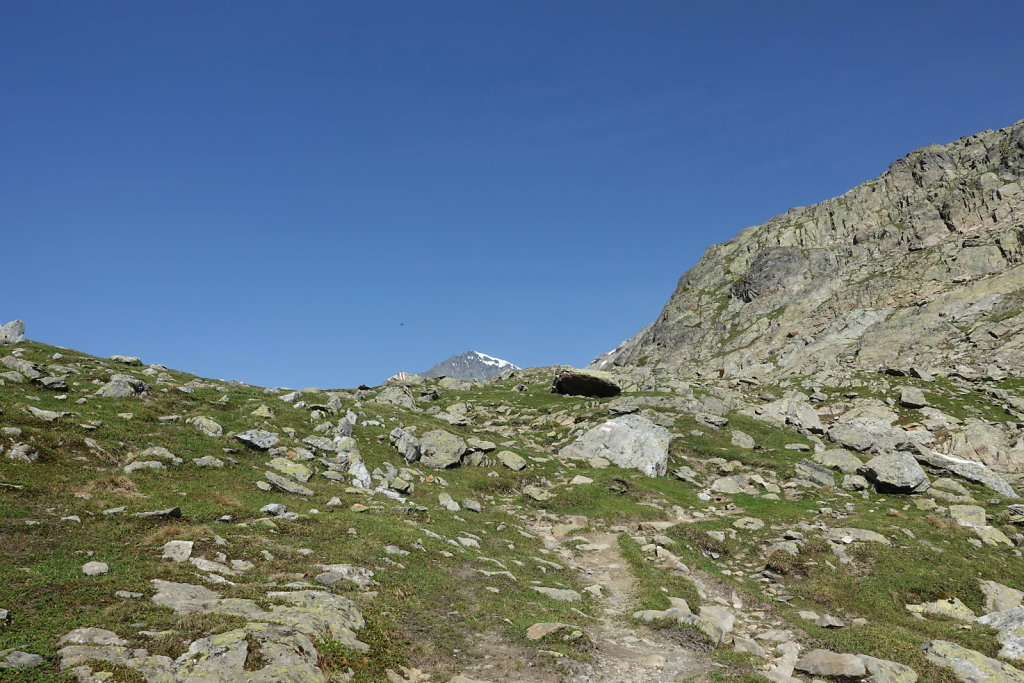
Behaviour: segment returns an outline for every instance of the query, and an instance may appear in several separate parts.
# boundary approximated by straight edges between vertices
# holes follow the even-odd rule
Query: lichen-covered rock
[[[864,679],[865,683],[916,683],[918,675],[911,667],[892,661],[877,658],[862,654],[855,655],[864,663],[868,676]]]
[[[409,410],[416,410],[416,402],[408,388],[400,385],[389,385],[383,389],[371,400],[376,403],[392,405]]]
[[[151,390],[151,386],[143,381],[129,375],[121,374],[114,374],[107,383],[98,390],[95,395],[110,398],[128,398],[140,395]]]
[[[219,594],[207,588],[194,585],[153,579],[151,582],[157,592],[151,599],[155,604],[170,608],[179,614],[187,614],[197,612],[203,612],[218,602],[221,598]]]
[[[267,483],[277,490],[294,495],[306,497],[312,497],[315,493],[310,489],[292,480],[270,471],[265,471],[263,476]]]
[[[400,427],[396,427],[390,432],[389,437],[392,443],[398,451],[408,463],[413,463],[419,461],[421,454],[421,448],[419,439],[411,432]]]
[[[585,433],[574,442],[560,450],[559,456],[565,458],[591,460],[603,458],[621,467],[636,469],[650,477],[663,476],[667,470],[668,451],[671,437],[667,429],[655,424],[647,418],[636,414],[628,414],[611,419]]]
[[[285,458],[278,458],[271,459],[266,465],[281,473],[294,478],[301,482],[305,483],[309,481],[313,474],[312,470],[304,464]]]
[[[459,464],[467,448],[465,441],[460,437],[445,430],[437,429],[426,432],[420,440],[420,464],[430,468],[441,469],[452,467]]]
[[[11,649],[0,652],[0,669],[26,669],[38,667],[46,663],[46,658],[40,655]]]
[[[19,320],[15,320],[0,326],[0,345],[12,345],[23,341],[25,332],[25,325],[23,321]]]
[[[526,459],[511,451],[499,451],[495,456],[502,465],[512,470],[518,471],[524,469],[527,465]]]
[[[266,451],[276,445],[279,441],[277,434],[267,431],[254,429],[236,435],[235,438],[242,443],[255,449]]]
[[[223,435],[223,427],[211,418],[206,416],[196,416],[186,421],[196,429],[207,436],[216,437]]]
[[[948,641],[932,640],[923,644],[922,648],[927,659],[938,666],[949,669],[962,683],[980,683],[994,681],[1009,683],[1017,683],[1024,682],[1024,672],[1008,664]]]
[[[905,407],[914,409],[926,407],[929,403],[922,390],[916,387],[906,386],[901,389],[899,400],[900,404]]]
[[[912,494],[921,492],[927,489],[931,482],[913,455],[903,452],[894,452],[877,456],[871,459],[860,468],[859,472],[873,483],[880,493]]]
[[[977,619],[978,622],[997,630],[997,639],[1002,646],[998,656],[1006,659],[1019,660],[1024,659],[1024,608],[1019,606],[1001,611],[990,613]]]
[[[866,676],[867,670],[864,662],[854,655],[837,653],[822,649],[816,649],[807,653],[796,662],[794,668],[799,671],[813,675],[835,677],[849,677],[854,678]]]
[[[856,474],[858,470],[864,463],[851,452],[844,449],[830,449],[815,453],[810,457],[813,461],[823,466],[849,475]]]
[[[984,608],[985,614],[1001,611],[1008,610],[1016,607],[1020,607],[1024,598],[1024,592],[1017,590],[994,581],[985,580],[980,582],[981,589],[986,598]]]
[[[923,447],[917,449],[915,456],[918,461],[926,464],[930,467],[941,469],[967,480],[980,484],[1001,495],[1012,498],[1019,497],[1009,483],[985,465],[945,455]]]

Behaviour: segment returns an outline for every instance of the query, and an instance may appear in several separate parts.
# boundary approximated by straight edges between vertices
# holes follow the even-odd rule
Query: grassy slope
[[[700,501],[697,487],[670,478],[652,479],[614,468],[599,470],[549,457],[575,430],[604,418],[604,401],[553,396],[542,380],[528,385],[526,393],[512,390],[518,378],[463,392],[443,392],[441,407],[462,400],[477,406],[484,427],[452,427],[430,415],[367,402],[355,407],[363,419],[382,420],[383,426],[357,426],[356,437],[370,470],[386,461],[404,465],[383,436],[398,423],[488,439],[534,459],[526,472],[467,467],[440,473],[447,484],[420,482],[410,500],[429,511],[407,510],[387,499],[367,497],[315,476],[310,485],[317,494],[309,501],[256,489],[267,457],[244,448],[229,435],[264,424],[249,414],[262,403],[274,409],[271,425],[288,446],[314,431],[308,413],[256,388],[202,380],[191,395],[175,388],[197,378],[169,370],[170,380],[142,398],[106,399],[89,396],[110,373],[142,370],[27,341],[23,358],[41,364],[82,365],[64,401],[55,393],[27,384],[0,385],[0,426],[22,428],[21,440],[38,448],[41,461],[27,465],[0,458],[0,481],[25,486],[18,491],[0,487],[0,606],[11,610],[12,622],[0,631],[0,649],[15,647],[53,657],[57,637],[77,626],[110,627],[139,647],[177,656],[188,640],[232,625],[230,618],[203,616],[178,617],[148,601],[115,599],[117,589],[151,594],[150,578],[202,583],[192,568],[159,561],[159,546],[168,539],[196,539],[196,554],[215,554],[214,533],[228,540],[230,557],[257,563],[224,597],[259,597],[271,585],[314,576],[313,563],[348,563],[374,568],[380,583],[376,599],[350,593],[363,607],[369,625],[359,636],[373,647],[366,655],[321,642],[322,664],[329,670],[355,669],[358,681],[382,680],[384,669],[401,663],[455,673],[463,667],[481,633],[492,633],[519,646],[558,650],[582,659],[587,651],[565,643],[528,644],[524,630],[536,621],[566,621],[586,628],[586,620],[570,607],[529,590],[535,584],[579,588],[572,572],[554,570],[533,558],[552,559],[538,540],[520,534],[522,516],[584,514],[597,526],[667,518],[672,506],[709,514],[703,519],[671,529],[680,557],[757,600],[763,600],[762,585],[746,576],[764,561],[759,551],[789,525],[804,521],[875,529],[896,541],[897,548],[856,548],[853,565],[839,565],[824,545],[812,543],[796,562],[772,568],[787,572],[791,604],[771,603],[780,616],[808,633],[807,644],[895,659],[915,667],[927,680],[949,680],[948,675],[926,663],[916,647],[925,640],[942,637],[992,655],[999,649],[988,629],[912,618],[902,605],[954,594],[980,613],[979,578],[1024,587],[1024,567],[1008,550],[971,546],[969,531],[949,528],[899,497],[853,497],[834,491],[796,489],[779,501],[737,494],[729,500]],[[738,461],[743,468],[787,478],[802,454],[783,447],[806,439],[735,414],[728,429],[713,431],[680,414],[677,418],[672,460],[712,476],[711,456]],[[622,548],[639,581],[638,608],[660,608],[661,587],[694,599],[684,582],[642,559],[626,536]],[[127,485],[117,474],[131,452],[164,445],[187,462],[172,470],[135,472]],[[825,631],[797,618],[797,608],[868,619],[868,626]],[[594,478],[594,484],[557,488],[555,497],[541,503],[518,494],[525,483],[563,482],[579,473]],[[164,424],[157,417],[208,415],[225,427],[225,437],[209,438],[181,421]],[[299,521],[257,525],[261,505],[281,501],[304,515]],[[452,538],[469,531],[481,538],[481,549],[461,551],[422,534],[420,526]],[[482,501],[483,514],[439,510],[437,494]],[[172,522],[140,521],[130,513],[181,505],[185,518]],[[189,461],[208,454],[225,459],[225,447],[238,464],[218,470],[196,468]],[[733,530],[730,522],[741,513],[765,519],[770,526],[755,532]],[[717,655],[738,680],[750,680],[749,663],[729,653]],[[29,406],[76,413],[55,423],[42,422],[24,411]],[[763,451],[732,447],[729,434],[734,426],[755,437]],[[112,567],[107,576],[86,578],[79,571],[92,554]],[[412,551],[396,567],[382,558],[389,543]],[[514,569],[518,582],[477,572],[498,568],[484,556]],[[134,635],[140,629],[177,631],[174,636],[150,640]],[[60,680],[59,674],[34,672],[4,680]],[[998,516],[1005,506],[980,491],[974,496]],[[851,516],[835,521],[819,509],[841,509],[852,502]],[[946,386],[932,387],[947,402],[959,396]],[[706,530],[727,532],[726,542],[709,542]],[[102,510],[127,505],[127,513],[108,517]],[[331,496],[343,498],[343,508],[324,507]],[[224,513],[236,516],[234,525],[214,522]],[[357,501],[371,506],[365,513],[348,508]],[[926,551],[919,540],[929,541],[944,552]],[[981,406],[970,412],[991,410],[978,396],[969,397]],[[80,515],[82,524],[60,521],[66,515]],[[597,606],[586,602],[574,606],[593,614]],[[96,431],[79,426],[86,422],[102,422]],[[303,396],[314,404],[326,396]]]

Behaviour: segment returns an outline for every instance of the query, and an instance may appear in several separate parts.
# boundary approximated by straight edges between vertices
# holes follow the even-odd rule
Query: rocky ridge
[[[893,163],[880,177],[814,206],[794,208],[711,248],[682,278],[660,316],[630,340],[592,362],[593,368],[629,367],[652,382],[664,377],[710,375],[757,378],[815,376],[826,382],[840,381],[854,372],[896,368],[945,375],[952,373],[1020,374],[1024,362],[1024,120],[1004,129],[981,132],[948,144],[924,147]]]

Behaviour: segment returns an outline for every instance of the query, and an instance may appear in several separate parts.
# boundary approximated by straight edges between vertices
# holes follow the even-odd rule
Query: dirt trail
[[[601,613],[595,615],[600,621],[586,628],[596,647],[591,672],[569,679],[581,683],[618,681],[624,683],[702,681],[711,666],[709,658],[701,652],[669,638],[666,633],[629,622],[630,617],[635,609],[635,581],[619,549],[617,535],[612,533],[573,534],[573,538],[585,537],[593,549],[583,550],[576,555],[574,564],[585,585],[600,585],[603,597]]]
[[[495,683],[653,683],[701,682],[708,680],[708,673],[716,666],[700,646],[689,645],[686,632],[654,629],[630,621],[635,608],[635,580],[619,548],[617,533],[570,533],[567,539],[554,538],[552,522],[525,521],[530,532],[541,538],[552,554],[548,557],[577,572],[582,586],[601,586],[601,596],[598,608],[589,613],[597,620],[579,624],[592,641],[595,648],[589,653],[590,661],[585,663],[562,660],[558,667],[550,660],[539,661],[537,651],[505,642],[492,634],[480,634],[486,642],[486,656],[464,673],[469,677]],[[575,552],[561,544],[571,538],[575,545],[582,538],[587,540],[586,549]]]

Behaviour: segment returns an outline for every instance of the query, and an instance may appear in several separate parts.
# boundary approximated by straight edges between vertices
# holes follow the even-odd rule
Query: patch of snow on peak
[[[483,362],[488,365],[491,365],[500,368],[519,369],[518,367],[508,361],[490,356],[477,351],[472,352]]]

